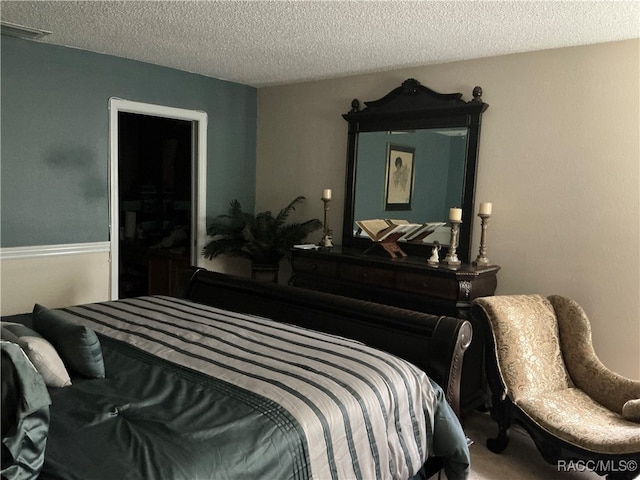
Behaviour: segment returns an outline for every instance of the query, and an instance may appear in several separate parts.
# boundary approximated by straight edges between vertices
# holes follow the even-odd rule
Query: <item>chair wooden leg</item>
[[[498,434],[496,438],[489,438],[486,442],[487,448],[494,453],[500,453],[505,450],[509,442],[509,429],[511,425],[511,417],[510,406],[506,401],[498,399],[494,396],[490,412],[493,419],[497,422],[498,428]]]
[[[505,450],[508,445],[509,441],[509,428],[499,427],[498,436],[495,438],[491,438],[487,439],[486,444],[488,449],[494,453],[500,454]]]

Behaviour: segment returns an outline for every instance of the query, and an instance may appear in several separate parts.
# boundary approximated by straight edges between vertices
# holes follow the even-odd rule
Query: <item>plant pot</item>
[[[279,265],[267,264],[252,264],[252,279],[259,281],[268,282],[278,283],[278,277]]]

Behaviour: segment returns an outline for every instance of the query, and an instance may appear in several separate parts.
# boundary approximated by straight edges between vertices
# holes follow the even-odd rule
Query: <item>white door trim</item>
[[[200,253],[206,241],[206,198],[207,116],[206,112],[157,105],[125,100],[113,97],[109,101],[109,134],[110,138],[109,149],[109,193],[110,198],[109,209],[110,260],[111,264],[110,273],[110,299],[115,300],[119,297],[118,286],[119,233],[118,182],[118,116],[119,112],[133,113],[192,121],[194,126],[192,133],[193,144],[192,149],[193,154],[192,163],[192,222],[191,229],[192,233],[191,264],[197,266],[202,266],[203,259]]]

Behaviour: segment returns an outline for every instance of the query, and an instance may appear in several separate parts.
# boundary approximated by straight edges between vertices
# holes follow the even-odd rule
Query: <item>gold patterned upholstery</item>
[[[631,421],[640,423],[640,399],[634,399],[626,402],[623,406],[623,417]]]
[[[631,400],[640,398],[640,382],[628,379],[607,369],[597,357],[593,348],[590,323],[584,311],[575,301],[557,295],[548,297],[555,311],[558,322],[561,348],[566,366],[575,385],[600,404],[613,411],[622,414],[622,408],[625,403]]]
[[[575,301],[556,295],[546,298],[540,295],[506,295],[475,299],[475,303],[490,323],[501,390],[492,392],[498,401],[507,399],[544,431],[570,444],[591,452],[606,454],[640,454],[640,425],[632,420],[637,411],[640,394],[640,382],[625,378],[607,369],[596,356],[592,346],[590,324],[582,308]]]
[[[506,388],[502,395],[508,395],[513,401],[543,393],[569,388],[572,384],[563,362],[558,339],[558,326],[552,305],[542,295],[515,295],[479,298],[476,303],[482,306],[488,314],[494,336],[498,363]]]
[[[596,402],[583,391],[577,388],[569,388],[562,390],[549,392],[521,400],[517,404],[532,420],[549,433],[567,442],[593,452],[611,454],[640,452],[640,425],[625,419],[619,414],[612,411]]]

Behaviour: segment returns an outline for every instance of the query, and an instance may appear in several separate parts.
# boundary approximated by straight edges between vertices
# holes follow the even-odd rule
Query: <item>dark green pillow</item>
[[[77,324],[67,319],[59,312],[48,309],[42,305],[36,304],[33,311],[33,328],[53,345],[68,368],[76,373],[89,378],[105,378],[104,362],[100,342],[94,331],[85,326]]]

